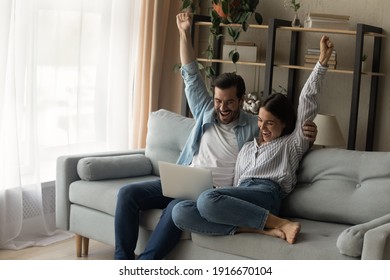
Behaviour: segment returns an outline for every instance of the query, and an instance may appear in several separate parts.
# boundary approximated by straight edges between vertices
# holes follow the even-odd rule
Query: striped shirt
[[[294,131],[290,135],[286,135],[275,139],[269,142],[265,142],[259,145],[256,139],[245,144],[239,153],[235,169],[235,178],[234,185],[238,187],[243,180],[251,178],[259,178],[272,180],[280,185],[285,194],[290,193],[296,183],[296,173],[301,159],[310,146],[310,142],[305,139],[302,128],[305,121],[310,120],[312,121],[316,115],[318,110],[318,105],[316,97],[320,90],[322,80],[328,68],[322,66],[318,61],[303,88],[299,98],[299,104],[297,114],[297,120]]]

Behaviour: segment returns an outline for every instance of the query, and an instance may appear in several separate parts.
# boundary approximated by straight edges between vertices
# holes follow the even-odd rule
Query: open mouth
[[[262,131],[263,140],[264,139],[266,139],[271,137],[271,133],[270,132],[266,132]]]
[[[221,111],[219,113],[221,117],[225,118],[231,115],[231,111],[223,111],[225,112]]]

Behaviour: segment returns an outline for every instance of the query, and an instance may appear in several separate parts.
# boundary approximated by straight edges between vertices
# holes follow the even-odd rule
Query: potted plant
[[[298,14],[298,10],[300,9],[301,5],[297,0],[285,0],[285,7],[293,9],[294,13],[294,18],[291,25],[294,27],[299,27],[301,26],[300,21]]]
[[[361,67],[363,72],[368,72],[368,71],[367,67],[368,69],[367,60],[368,56],[365,54],[363,54],[361,58],[362,67]]]
[[[207,49],[205,51],[206,57],[211,60],[214,56],[214,50],[213,46],[215,40],[219,40],[223,35],[220,26],[223,24],[227,25],[228,34],[231,38],[235,45],[235,48],[229,53],[229,57],[234,64],[239,60],[239,53],[237,50],[237,42],[242,31],[247,31],[249,24],[248,22],[253,14],[257,23],[261,25],[263,20],[262,15],[255,11],[259,3],[259,0],[211,0],[209,12],[211,20],[210,32]],[[193,1],[189,0],[183,0],[181,9],[184,10],[193,9]],[[204,67],[207,76],[210,77],[215,76],[215,72],[211,66]]]

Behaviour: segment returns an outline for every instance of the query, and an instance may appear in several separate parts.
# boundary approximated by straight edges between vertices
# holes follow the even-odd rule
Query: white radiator
[[[55,183],[53,180],[52,182],[42,183],[42,206],[40,206],[40,200],[36,198],[36,190],[29,188],[24,188],[22,192],[23,204],[23,219],[27,219],[42,215],[41,214],[41,207],[43,207],[43,214],[48,215],[46,214],[51,214],[55,213]]]

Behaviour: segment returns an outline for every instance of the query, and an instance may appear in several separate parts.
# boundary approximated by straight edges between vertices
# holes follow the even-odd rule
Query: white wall
[[[326,0],[302,0],[299,12],[302,21],[308,11],[349,15],[352,26],[361,23],[382,27],[385,35],[390,29],[390,18],[386,12],[390,9],[390,1],[380,0],[350,0],[346,1]],[[328,73],[323,88],[323,93],[320,99],[320,112],[336,114],[346,140],[348,136],[348,131],[352,82],[352,74],[342,74]],[[374,150],[383,151],[390,151],[390,89],[389,74],[379,80],[380,81],[374,142]],[[338,68],[352,68],[354,55],[355,36],[328,34],[334,42],[338,55]],[[365,150],[365,141],[368,94],[368,85],[370,77],[364,76],[362,80],[358,132],[356,146],[356,150]],[[269,18],[293,19],[293,10],[284,8],[284,0],[262,0],[257,10],[263,15],[265,25]],[[252,67],[239,66],[238,71],[247,81],[248,91],[263,89],[264,68],[256,69]],[[263,59],[265,58],[266,36],[266,31],[251,30],[241,36],[240,40],[260,40],[256,42],[261,47],[258,54]],[[288,55],[289,39],[287,33],[280,32],[278,38],[277,56],[286,61]],[[302,57],[307,47],[317,47],[322,34],[312,33],[302,33],[302,53]],[[382,53],[381,72],[388,73],[390,65],[389,59],[390,53],[388,46],[388,38],[383,38],[382,43]],[[278,68],[274,75],[274,88],[286,85],[286,71]],[[309,74],[309,71],[301,71],[299,77],[301,87]],[[368,54],[372,45],[372,39],[368,38],[365,42],[365,50]],[[233,71],[231,67],[224,66],[223,71]],[[259,80],[252,80],[255,70]],[[259,87],[256,82],[260,81]]]

